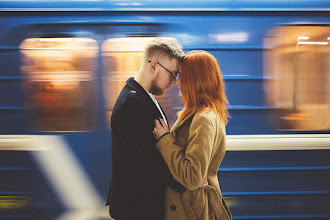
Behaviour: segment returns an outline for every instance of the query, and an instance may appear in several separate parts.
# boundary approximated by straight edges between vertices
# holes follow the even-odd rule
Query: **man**
[[[186,190],[183,186],[174,180],[169,171],[163,159],[155,146],[156,140],[153,135],[154,123],[155,119],[163,118],[166,121],[165,113],[153,95],[162,95],[178,78],[182,59],[184,54],[178,47],[171,43],[160,39],[156,39],[148,43],[143,52],[142,64],[136,78],[129,78],[119,96],[114,107],[111,119],[112,137],[112,176],[107,203],[110,215],[117,220],[148,220],[146,219],[154,220],[163,219],[164,214],[165,188],[168,185],[178,192],[182,192]]]

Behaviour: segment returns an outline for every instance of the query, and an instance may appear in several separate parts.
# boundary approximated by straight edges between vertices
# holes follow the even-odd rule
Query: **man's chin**
[[[165,89],[167,88],[161,89],[160,87],[156,86],[152,86],[151,89],[151,93],[156,96],[160,96],[164,94],[165,93]]]
[[[166,92],[162,90],[158,90],[160,91],[156,91],[152,94],[154,95],[157,96],[161,96]]]

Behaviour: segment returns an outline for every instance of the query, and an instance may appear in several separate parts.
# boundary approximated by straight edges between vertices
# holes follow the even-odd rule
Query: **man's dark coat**
[[[112,137],[112,178],[107,201],[107,205],[110,205],[109,210],[112,217],[118,220],[145,220],[149,219],[154,220],[163,219],[164,214],[165,190],[165,186],[170,186],[177,191],[183,191],[186,189],[173,179],[161,155],[155,146],[156,140],[153,136],[154,120],[161,117],[159,110],[145,90],[132,78],[129,78],[120,94],[114,107],[111,119]]]

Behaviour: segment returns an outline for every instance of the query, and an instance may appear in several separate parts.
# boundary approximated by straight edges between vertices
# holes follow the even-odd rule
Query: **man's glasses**
[[[169,70],[166,68],[161,64],[157,61],[156,61],[158,64],[171,74],[171,76],[170,80],[176,82],[180,76],[180,73],[174,73]],[[148,61],[148,63],[150,63],[153,61]]]

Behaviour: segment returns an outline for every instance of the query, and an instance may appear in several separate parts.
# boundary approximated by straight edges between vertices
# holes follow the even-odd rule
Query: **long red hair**
[[[180,81],[181,92],[185,101],[183,110],[178,113],[179,120],[182,120],[191,114],[199,112],[206,107],[215,110],[223,121],[227,125],[228,110],[227,109],[228,102],[225,93],[221,72],[216,59],[212,55],[205,51],[191,51],[183,58]]]

